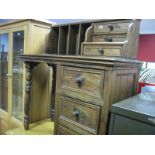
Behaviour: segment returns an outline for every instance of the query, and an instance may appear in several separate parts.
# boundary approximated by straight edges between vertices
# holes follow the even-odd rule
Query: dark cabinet
[[[144,94],[140,94],[136,96],[130,98],[120,102],[112,105],[111,112],[110,125],[109,130],[109,134],[116,135],[150,135],[155,134],[155,95],[153,94],[146,93]]]

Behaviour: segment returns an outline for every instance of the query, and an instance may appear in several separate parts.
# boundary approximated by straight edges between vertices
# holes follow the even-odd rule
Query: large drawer
[[[101,35],[97,34],[99,35],[94,35],[93,38],[93,42],[125,42],[126,41],[127,37],[126,35],[105,35],[99,34]]]
[[[103,104],[103,91],[104,83],[103,84],[104,78],[104,71],[88,69],[82,68],[61,66],[61,79],[60,88],[59,88],[61,93],[64,95],[71,97],[75,99],[79,99],[83,101],[90,102],[90,103],[94,102],[98,104],[100,104],[100,103],[95,102],[98,100],[102,100],[101,102],[102,102],[101,104]]]
[[[82,46],[83,46],[82,49],[82,55],[87,56],[106,56],[121,57],[123,54],[123,44],[119,44],[107,43],[91,43],[87,42],[89,43],[83,43]]]
[[[127,33],[129,28],[129,24],[131,23],[116,23],[110,22],[112,23],[108,22],[110,23],[94,23],[94,33]]]
[[[71,99],[67,97],[59,96],[58,102],[59,106],[59,112],[58,116],[60,125],[66,126],[66,127],[71,129],[79,133],[80,133],[80,129],[82,133],[80,134],[87,134],[87,132],[89,133],[96,134],[98,133],[99,123],[100,111],[100,107],[76,100]]]

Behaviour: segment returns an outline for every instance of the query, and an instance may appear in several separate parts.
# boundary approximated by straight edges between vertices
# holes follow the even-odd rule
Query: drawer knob
[[[98,51],[102,54],[104,54],[104,49],[103,48],[99,48]]]
[[[106,37],[105,40],[109,42],[112,42],[112,38],[110,37]]]
[[[77,83],[79,87],[81,87],[84,81],[84,77],[81,75],[77,76],[75,79],[76,84]]]
[[[73,116],[78,117],[79,117],[80,111],[78,110],[74,110],[73,112]]]
[[[108,27],[111,32],[113,29],[114,29],[112,24],[109,24]]]

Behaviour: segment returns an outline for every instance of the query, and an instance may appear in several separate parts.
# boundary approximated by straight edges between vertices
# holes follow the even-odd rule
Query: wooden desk
[[[53,72],[52,91],[52,97],[50,100],[54,111],[55,108],[55,134],[65,135],[68,134],[94,134],[94,135],[107,133],[107,123],[109,111],[111,104],[130,97],[136,94],[140,67],[141,67],[141,63],[135,59],[138,45],[138,40],[140,20],[128,20],[102,20],[68,24],[62,25],[56,25],[52,27],[47,48],[46,54],[38,55],[23,55],[19,57],[25,62],[27,71],[26,86],[25,93],[26,91],[25,102],[25,115],[24,119],[25,129],[29,129],[30,112],[31,107],[30,103],[31,99],[31,89],[33,86],[32,80],[34,67],[41,63],[46,63]],[[42,77],[45,75],[40,73]]]

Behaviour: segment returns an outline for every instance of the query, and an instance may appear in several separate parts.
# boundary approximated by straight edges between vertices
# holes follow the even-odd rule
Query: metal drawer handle
[[[84,81],[84,77],[81,75],[77,76],[75,79],[76,84],[77,83],[79,87],[81,87]]]
[[[78,110],[74,110],[73,112],[73,116],[78,117],[79,117],[80,111]]]
[[[98,51],[102,54],[104,54],[104,49],[103,48],[99,48]]]
[[[109,24],[108,27],[111,32],[114,28],[112,24]]]

